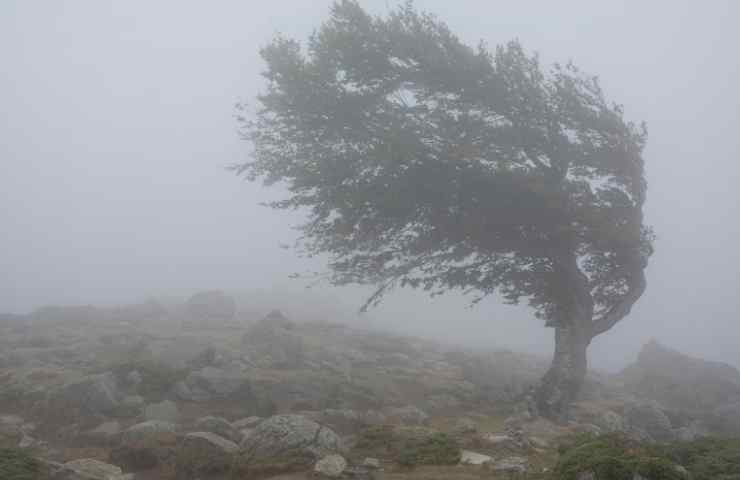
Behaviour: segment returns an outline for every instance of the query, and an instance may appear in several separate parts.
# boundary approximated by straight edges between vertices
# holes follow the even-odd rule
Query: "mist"
[[[0,51],[4,75],[0,76],[0,167],[0,311],[24,313],[48,304],[122,304],[157,295],[187,295],[206,288],[235,292],[271,291],[278,309],[281,294],[333,312],[344,321],[478,347],[493,347],[547,354],[552,350],[552,330],[544,328],[527,307],[506,307],[496,296],[468,309],[469,300],[453,294],[433,299],[415,291],[398,291],[366,316],[357,313],[369,289],[320,285],[307,290],[305,281],[291,279],[290,274],[322,267],[321,259],[300,259],[291,248],[301,215],[276,212],[259,204],[280,197],[280,191],[244,181],[226,167],[246,160],[251,148],[238,135],[234,104],[251,101],[264,87],[259,49],[278,32],[303,42],[328,14],[330,2],[309,0],[192,2],[90,1],[45,2],[6,1],[0,7]],[[657,231],[656,251],[648,268],[648,289],[627,318],[590,348],[592,366],[619,370],[651,337],[687,353],[740,366],[740,336],[738,287],[740,218],[737,154],[740,149],[740,62],[738,58],[740,5],[729,0],[703,2],[645,2],[531,1],[509,2],[416,0],[415,7],[437,14],[469,45],[483,39],[493,46],[517,37],[528,50],[539,52],[544,63],[572,60],[585,71],[598,75],[607,94],[624,105],[628,119],[647,122],[650,134],[645,154],[649,186],[645,219]],[[381,0],[365,0],[361,4],[374,13],[385,13],[396,4]]]

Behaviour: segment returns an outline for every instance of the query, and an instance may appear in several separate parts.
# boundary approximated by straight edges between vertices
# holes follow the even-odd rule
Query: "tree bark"
[[[587,349],[591,339],[590,332],[576,322],[565,325],[555,326],[555,349],[552,363],[549,369],[542,379],[535,393],[535,405],[539,414],[555,420],[565,420],[567,416],[569,407],[578,395],[583,384],[587,370]]]

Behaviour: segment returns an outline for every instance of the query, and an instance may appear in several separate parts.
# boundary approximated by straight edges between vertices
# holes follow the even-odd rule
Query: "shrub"
[[[37,480],[41,477],[43,469],[41,464],[29,454],[19,449],[13,448],[8,449],[0,449],[0,478],[4,480]]]

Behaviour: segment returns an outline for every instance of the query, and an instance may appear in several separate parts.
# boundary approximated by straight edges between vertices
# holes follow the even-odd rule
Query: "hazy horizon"
[[[225,167],[246,160],[250,147],[238,137],[234,104],[252,99],[264,86],[259,48],[279,32],[304,42],[328,15],[330,1],[290,0],[270,2],[96,1],[5,2],[0,7],[0,45],[5,73],[0,79],[0,101],[5,111],[0,128],[0,225],[0,312],[26,312],[50,304],[123,304],[154,295],[184,295],[205,289],[236,291],[262,289],[305,297],[354,313],[369,290],[323,286],[307,291],[288,275],[321,266],[320,262],[301,259],[289,248],[301,215],[274,212],[258,204],[281,194],[237,177]],[[589,354],[593,365],[614,370],[630,361],[650,337],[685,353],[740,366],[738,272],[740,268],[740,194],[737,188],[740,114],[740,65],[736,52],[740,4],[731,1],[594,3],[583,0],[514,2],[416,0],[416,7],[437,14],[469,45],[483,39],[493,46],[517,37],[528,51],[539,51],[545,63],[571,60],[585,71],[599,76],[608,97],[624,105],[628,119],[648,122],[649,138],[645,154],[649,186],[645,217],[657,232],[656,251],[648,268],[648,288],[627,319],[593,343]],[[489,345],[544,354],[552,349],[552,330],[544,328],[527,307],[506,307],[494,296],[469,310],[466,299],[451,295],[433,300],[418,292],[399,291],[368,316],[352,320],[474,346]],[[360,3],[374,13],[383,14],[399,2],[365,0]]]

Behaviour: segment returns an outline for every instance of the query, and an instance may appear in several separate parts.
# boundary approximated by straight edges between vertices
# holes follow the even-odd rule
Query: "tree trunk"
[[[544,376],[535,392],[534,400],[539,414],[555,420],[566,420],[570,404],[575,400],[583,384],[587,370],[587,349],[591,339],[590,331],[578,322],[573,322],[566,325],[555,326],[555,349],[552,364],[548,371]]]

